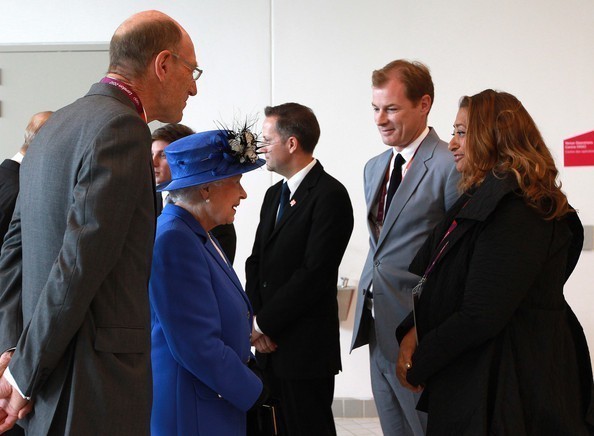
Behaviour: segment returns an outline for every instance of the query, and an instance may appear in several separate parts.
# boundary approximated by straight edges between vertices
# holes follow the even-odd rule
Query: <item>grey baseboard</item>
[[[340,398],[334,398],[332,406],[334,417],[339,418],[374,418],[378,416],[376,407],[373,399]]]

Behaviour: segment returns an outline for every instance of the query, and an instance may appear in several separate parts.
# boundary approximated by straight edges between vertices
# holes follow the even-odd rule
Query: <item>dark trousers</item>
[[[284,379],[273,376],[269,371],[265,371],[265,378],[272,397],[278,400],[281,418],[280,427],[280,434],[284,436],[337,436],[331,407],[333,401],[335,380],[334,376],[314,379]]]
[[[7,431],[8,432],[3,433],[3,435],[8,436],[24,436],[25,434],[23,428],[18,425],[15,425],[12,429]]]

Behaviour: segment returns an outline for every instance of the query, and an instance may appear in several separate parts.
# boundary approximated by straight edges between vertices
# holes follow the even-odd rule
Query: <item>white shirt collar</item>
[[[311,170],[317,161],[314,157],[310,163],[295,174],[289,179],[286,179],[290,192],[290,199],[296,191],[303,180]]]
[[[407,146],[403,150],[399,152],[394,147],[393,150],[394,156],[401,154],[407,164],[412,159],[421,143],[425,139],[428,134],[430,130],[427,125],[424,130],[419,137],[418,137]]]

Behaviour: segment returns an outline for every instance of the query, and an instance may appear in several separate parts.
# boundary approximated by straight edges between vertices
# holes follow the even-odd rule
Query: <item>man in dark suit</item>
[[[8,229],[14,210],[19,190],[19,173],[21,162],[27,151],[28,147],[38,131],[53,113],[52,111],[44,111],[36,114],[31,118],[25,130],[24,142],[19,151],[10,159],[4,160],[0,166],[0,241],[2,241]],[[24,431],[21,427],[17,425],[3,434],[10,436],[24,435]],[[5,369],[9,362],[9,355],[6,355],[4,359],[0,358],[0,374]]]
[[[148,434],[152,396],[150,362],[150,314],[147,291],[156,218],[154,183],[150,152],[151,138],[147,122],[157,119],[164,122],[179,122],[188,97],[196,94],[196,81],[199,76],[193,44],[187,32],[173,19],[157,11],[146,11],[132,16],[117,29],[111,41],[109,75],[91,87],[87,95],[53,114],[32,143],[21,168],[20,190],[12,222],[5,239],[0,260],[0,350],[12,357],[0,380],[0,432],[12,426],[18,417],[29,434],[94,434],[117,435]]]
[[[177,140],[195,133],[192,129],[182,124],[167,124],[153,131],[151,151],[155,175],[155,181],[157,186],[170,181],[171,177],[171,173],[164,150],[168,145]],[[236,251],[237,238],[234,225],[232,224],[222,224],[211,229],[210,234],[216,238],[231,264],[233,264]],[[157,208],[159,216],[163,208],[163,197],[157,193]],[[166,203],[168,198],[165,198]]]
[[[434,87],[428,68],[421,63],[397,60],[372,73],[372,104],[376,124],[383,142],[391,148],[367,162],[364,173],[364,183],[367,211],[370,247],[359,284],[352,341],[352,349],[369,343],[372,391],[383,431],[385,435],[421,436],[425,433],[426,414],[415,410],[418,396],[402,386],[396,378],[396,361],[399,349],[395,334],[396,327],[412,310],[412,290],[421,278],[407,271],[410,263],[432,229],[444,217],[446,210],[458,199],[457,183],[460,178],[446,144],[427,123],[434,97]]]
[[[25,140],[19,151],[10,159],[5,159],[0,166],[0,242],[4,238],[11,220],[19,190],[19,171],[22,160],[27,151],[29,145],[39,130],[51,115],[53,111],[44,111],[36,114],[31,118],[25,130]]]
[[[321,131],[316,118],[310,108],[294,103],[265,108],[266,119],[263,124],[264,151],[268,169],[284,177],[286,181],[277,183],[268,190],[264,199],[252,253],[246,262],[246,289],[256,315],[252,341],[273,397],[279,399],[285,428],[283,434],[294,435],[336,435],[331,407],[334,390],[334,379],[341,367],[339,343],[339,325],[337,299],[338,269],[353,228],[353,211],[347,191],[342,184],[325,172],[321,164],[312,156]]]

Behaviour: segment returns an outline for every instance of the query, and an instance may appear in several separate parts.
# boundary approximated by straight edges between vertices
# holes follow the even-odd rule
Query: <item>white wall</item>
[[[476,0],[441,1],[437,0],[323,0],[235,0],[167,1],[107,0],[100,2],[79,2],[62,0],[17,2],[4,0],[0,20],[0,43],[107,42],[116,26],[130,14],[142,9],[157,8],[173,16],[187,29],[195,41],[199,61],[206,73],[200,80],[198,94],[187,107],[184,122],[197,129],[211,129],[213,120],[228,120],[234,113],[253,114],[268,104],[296,101],[314,108],[322,127],[322,138],[316,154],[327,170],[347,185],[355,208],[355,229],[340,272],[355,281],[359,276],[367,248],[362,181],[363,163],[385,149],[374,127],[370,107],[370,72],[396,58],[420,59],[431,68],[436,87],[436,99],[429,122],[445,140],[449,138],[459,96],[489,87],[509,91],[518,96],[536,120],[560,167],[562,184],[585,224],[594,224],[593,167],[563,168],[562,139],[594,129],[594,58],[592,54],[594,3],[590,0],[500,0],[496,2]],[[366,348],[348,355],[353,314],[341,329],[344,371],[337,379],[336,396],[371,398]],[[264,171],[244,177],[250,197],[240,208],[237,218],[239,243],[236,267],[243,277],[243,262],[249,253],[263,193],[273,178]],[[594,350],[594,288],[590,272],[594,266],[594,252],[585,252],[565,292],[584,326]]]

